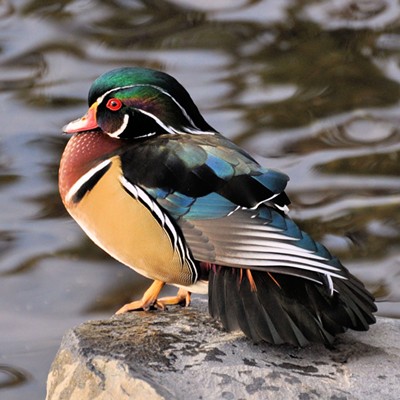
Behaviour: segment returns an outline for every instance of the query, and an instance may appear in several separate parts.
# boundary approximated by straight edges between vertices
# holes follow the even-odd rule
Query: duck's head
[[[74,133],[97,130],[117,139],[138,139],[166,133],[172,134],[181,133],[196,134],[216,132],[204,119],[188,93],[178,81],[166,73],[150,69],[128,67],[113,70],[102,75],[93,82],[88,95],[89,110],[84,116],[67,124],[63,129],[65,133]]]

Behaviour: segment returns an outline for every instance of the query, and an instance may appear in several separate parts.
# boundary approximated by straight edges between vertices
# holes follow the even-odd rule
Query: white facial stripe
[[[102,102],[107,95],[115,91],[119,91],[118,90],[127,88],[135,86],[136,85],[130,85],[128,86],[124,86],[111,89],[99,97],[98,96],[97,103],[100,104]]]
[[[123,119],[123,123],[121,125],[119,129],[114,132],[106,132],[109,136],[114,138],[118,138],[120,134],[122,134],[126,128],[129,122],[129,115],[127,114],[125,114]]]
[[[157,86],[151,85],[146,85],[154,88],[172,99],[174,103],[178,106],[183,114],[186,118],[191,124],[191,125],[199,131],[201,130],[196,126],[194,122],[187,113],[184,107],[182,107],[178,101],[169,93],[165,91],[161,88]]]
[[[90,180],[97,172],[101,170],[109,164],[111,163],[111,160],[106,160],[96,166],[80,177],[71,187],[67,193],[65,198],[67,203],[68,202],[69,202],[82,186],[84,184]]]
[[[171,127],[166,125],[158,118],[152,114],[143,110],[139,109],[137,109],[137,111],[155,120],[157,124],[163,128],[163,129],[172,134],[178,133]]]
[[[184,134],[189,133],[198,134],[215,135],[215,133],[213,132],[199,131],[192,130],[189,128],[184,127],[184,132],[182,131],[177,130],[171,126],[168,126],[164,124],[161,120],[152,114],[143,110],[139,109],[135,109],[139,112],[155,120],[158,125],[171,134]],[[136,137],[136,138],[140,138],[150,136],[156,133],[156,132],[149,134]]]
[[[112,92],[131,88],[138,87],[151,87],[157,90],[170,98],[178,107],[189,122],[195,129],[187,127],[183,128],[185,132],[175,131],[172,127],[168,127],[164,124],[156,117],[152,114],[140,109],[136,109],[151,117],[161,126],[166,130],[171,133],[177,133],[181,134],[183,133],[202,134],[215,135],[215,132],[209,131],[203,131],[195,125],[194,121],[190,117],[187,113],[185,109],[171,94],[159,87],[155,85],[147,84],[132,84],[111,89],[105,93],[97,99],[99,105],[104,99],[107,96]]]
[[[180,104],[171,94],[159,87],[155,85],[147,84],[132,84],[111,89],[105,93],[97,99],[98,104],[99,104],[103,101],[106,96],[115,91],[116,91],[137,87],[151,87],[157,90],[172,99],[174,103],[178,106],[184,115],[188,120],[191,124],[191,125],[199,130],[200,130],[194,123],[193,121],[187,113],[186,111]]]

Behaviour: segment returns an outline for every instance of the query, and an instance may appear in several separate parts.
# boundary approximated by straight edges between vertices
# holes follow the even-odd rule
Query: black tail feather
[[[356,330],[366,330],[376,321],[372,314],[376,309],[373,298],[366,290],[360,281],[350,274],[347,279],[334,279],[334,292],[331,296],[324,286],[315,282],[294,276],[252,270],[249,274],[243,269],[227,267],[216,267],[210,269],[209,278],[209,310],[211,315],[220,320],[225,328],[230,331],[240,328],[249,338],[256,342],[264,341],[275,344],[288,343],[298,346],[303,346],[310,342],[322,342],[328,344],[332,343],[335,335],[344,332],[349,328]]]

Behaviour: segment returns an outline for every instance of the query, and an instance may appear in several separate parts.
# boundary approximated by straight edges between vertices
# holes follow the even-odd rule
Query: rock
[[[360,399],[400,399],[400,320],[382,318],[367,332],[349,332],[338,337],[333,347],[329,349],[320,344],[301,349],[290,346],[255,345],[239,333],[226,333],[208,315],[206,301],[195,300],[190,308],[170,307],[168,311],[136,312],[113,317],[109,320],[89,321],[68,332],[65,336],[50,371],[47,384],[47,400],[170,399],[298,399],[302,400],[321,399],[341,400]]]

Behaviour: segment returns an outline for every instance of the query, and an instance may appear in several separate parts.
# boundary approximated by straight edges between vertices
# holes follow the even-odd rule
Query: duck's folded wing
[[[376,310],[373,297],[365,288],[362,282],[355,277],[322,245],[300,230],[290,219],[274,209],[261,205],[258,210],[239,209],[224,218],[208,219],[182,219],[178,221],[186,241],[195,259],[201,261],[206,270],[209,269],[209,307],[211,315],[221,320],[225,328],[229,330],[240,328],[255,341],[264,340],[274,343],[286,342],[303,346],[309,341],[322,341],[330,343],[334,335],[347,329],[366,330],[375,320],[372,313]]]
[[[324,246],[314,240],[307,234],[299,229],[293,221],[278,211],[263,205],[256,209],[237,209],[224,217],[211,219],[190,218],[180,218],[178,222],[188,245],[195,259],[219,265],[265,271],[297,276],[314,281],[326,286],[330,294],[335,290],[332,279],[347,279],[348,273],[336,258],[331,255]]]

